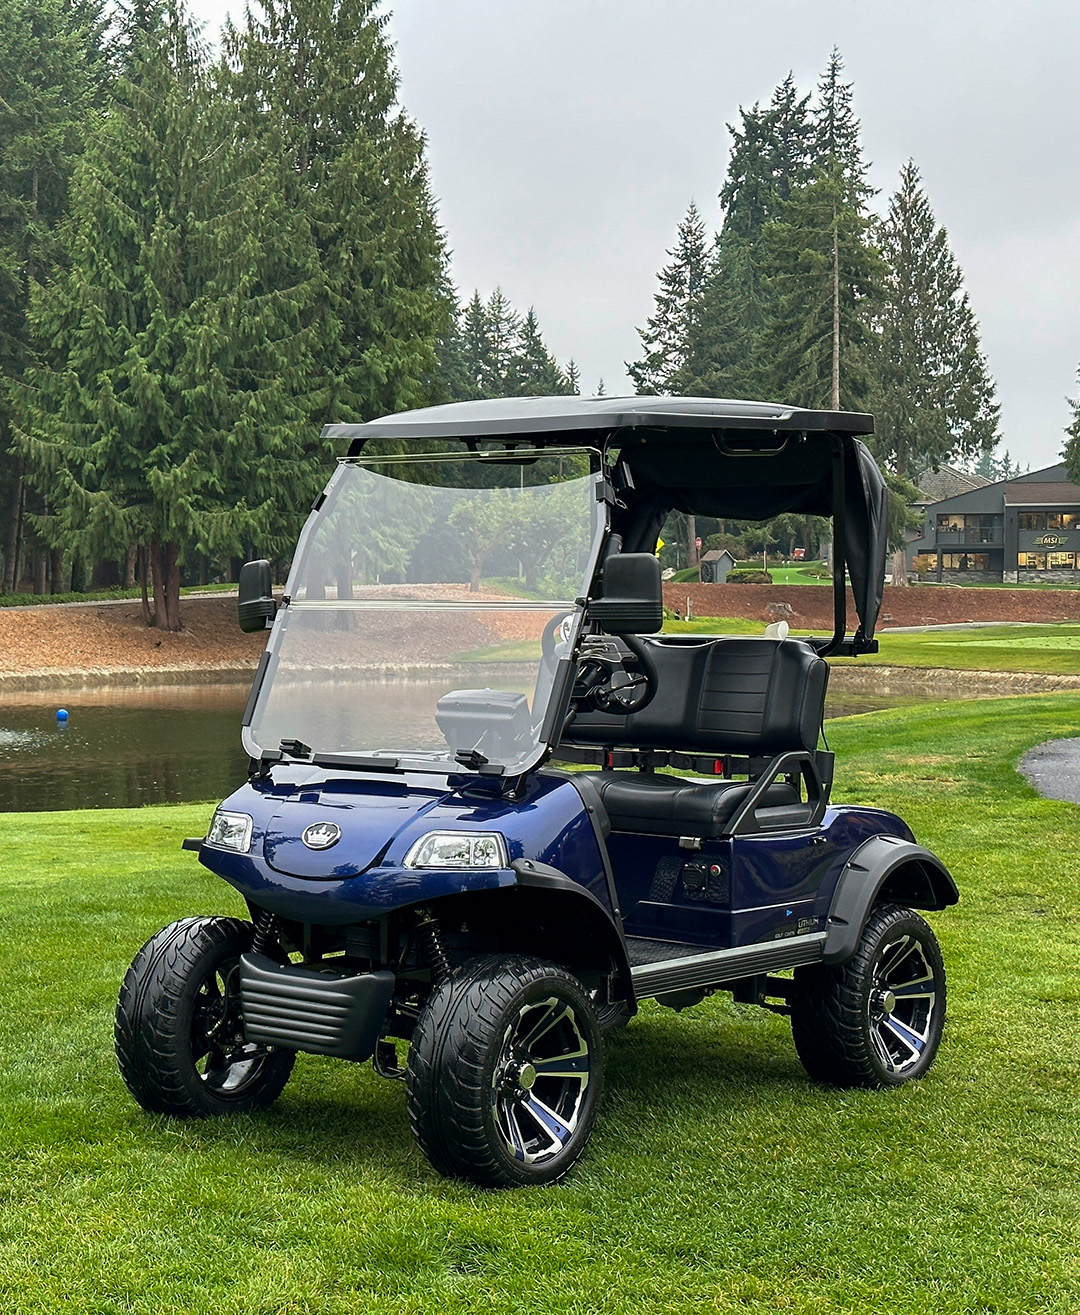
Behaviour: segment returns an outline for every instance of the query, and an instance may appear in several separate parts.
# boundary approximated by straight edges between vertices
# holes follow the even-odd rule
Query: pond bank
[[[1080,675],[1030,672],[961,670],[945,668],[922,668],[871,664],[861,667],[847,664],[830,668],[830,694],[872,695],[960,700],[1080,690]],[[0,695],[81,690],[251,684],[257,661],[242,663],[75,669],[69,668],[20,672],[0,672]],[[383,665],[371,671],[388,680],[430,678],[454,668],[437,663]]]

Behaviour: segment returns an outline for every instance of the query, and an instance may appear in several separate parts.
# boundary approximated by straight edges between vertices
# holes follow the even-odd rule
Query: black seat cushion
[[[581,773],[594,783],[601,797],[613,830],[618,831],[707,838],[724,834],[727,824],[755,784],[743,781],[689,781],[675,776],[617,771]],[[790,807],[800,805],[799,792],[786,782],[778,782],[768,787],[761,808]]]
[[[578,713],[563,738],[566,744],[618,746],[707,753],[771,756],[787,750],[815,750],[821,729],[828,672],[827,663],[805,642],[791,639],[723,638],[694,643],[661,636],[643,641],[657,671],[657,691],[652,701],[636,714]]]

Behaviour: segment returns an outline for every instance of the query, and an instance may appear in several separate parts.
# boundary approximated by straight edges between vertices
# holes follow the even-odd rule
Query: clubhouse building
[[[927,504],[922,535],[909,545],[909,559],[923,578],[951,583],[1000,582],[1080,583],[1080,487],[1070,481],[1063,463],[1008,480],[975,488]]]

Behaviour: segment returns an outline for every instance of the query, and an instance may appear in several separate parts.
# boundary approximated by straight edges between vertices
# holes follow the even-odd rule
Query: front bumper
[[[240,956],[239,981],[243,1021],[247,1040],[260,1044],[360,1061],[370,1058],[381,1033],[395,984],[395,974],[386,970],[356,974],[317,970],[294,965],[282,965],[263,955],[253,952]]]

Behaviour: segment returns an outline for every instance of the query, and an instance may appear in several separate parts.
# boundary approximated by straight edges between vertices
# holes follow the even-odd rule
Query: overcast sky
[[[1080,101],[1075,66],[1080,43],[1080,6],[1073,0],[891,0],[453,0],[397,0],[390,23],[406,108],[427,134],[432,180],[462,296],[500,286],[519,309],[535,306],[546,338],[560,361],[578,360],[584,390],[630,391],[623,362],[640,354],[636,329],[650,315],[657,272],[690,200],[718,227],[717,201],[731,142],[725,126],[756,100],[765,101],[790,69],[805,91],[814,85],[835,43],[842,54],[863,126],[863,146],[883,210],[904,159],[915,159],[939,222],[945,225],[965,276],[1001,401],[1003,445],[1023,464],[1036,468],[1058,461],[1080,358]],[[230,0],[193,0],[193,10],[215,32]]]

